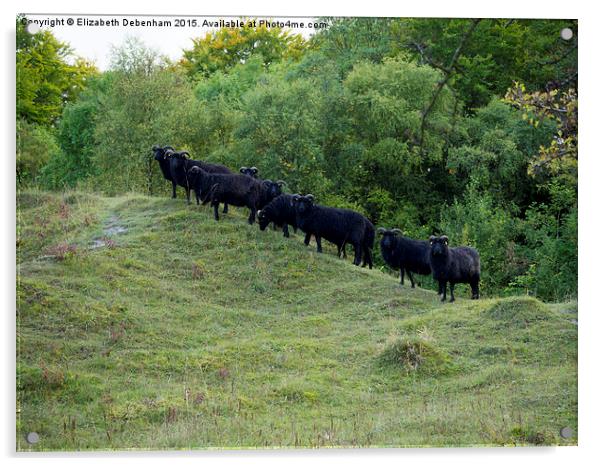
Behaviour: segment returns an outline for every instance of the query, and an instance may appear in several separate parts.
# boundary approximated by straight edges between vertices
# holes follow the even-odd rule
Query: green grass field
[[[303,245],[301,233],[285,239],[279,231],[262,231],[245,223],[246,210],[234,208],[216,224],[208,207],[187,206],[181,196],[177,200],[130,195],[111,199],[83,193],[52,194],[29,190],[18,195],[17,372],[17,449],[26,450],[150,449],[390,446],[559,445],[577,444],[577,302],[545,304],[528,296],[470,301],[466,291],[458,291],[456,304],[440,303],[434,291],[399,286],[397,277],[379,270],[362,269],[336,257],[334,247],[327,247],[322,255]],[[28,432],[37,431],[41,440],[32,447],[23,440]],[[570,426],[576,434],[570,439],[560,438],[559,429]]]

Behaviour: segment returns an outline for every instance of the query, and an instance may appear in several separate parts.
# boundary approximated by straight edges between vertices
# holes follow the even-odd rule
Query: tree
[[[458,92],[468,111],[486,105],[493,96],[502,96],[514,81],[524,82],[529,91],[546,88],[551,85],[569,85],[577,78],[577,22],[573,20],[531,20],[483,19],[479,23],[474,33],[463,48],[462,55],[454,66],[455,76],[449,85]],[[456,49],[458,41],[471,19],[433,19],[400,19],[392,26],[396,32],[398,48],[403,51],[410,50],[419,62],[437,67],[446,65]],[[571,28],[575,36],[569,41],[562,40],[559,32],[566,27]]]
[[[555,89],[544,91],[527,92],[525,85],[517,82],[506,94],[505,100],[519,109],[523,112],[523,118],[536,127],[545,119],[550,119],[557,124],[557,132],[549,144],[540,146],[539,153],[530,160],[529,173],[533,176],[544,178],[551,176],[563,176],[576,186],[577,178],[578,143],[578,98],[576,89],[570,88],[566,90]]]
[[[16,76],[16,89],[17,117],[32,123],[47,125],[54,124],[59,117],[65,104],[74,100],[84,87],[88,79],[97,73],[97,69],[90,63],[74,56],[72,51],[68,44],[58,41],[50,31],[43,30],[35,34],[31,34],[27,32],[23,18],[19,17],[17,21]],[[73,65],[68,62],[74,60]]]
[[[184,56],[179,63],[190,77],[208,76],[217,71],[228,71],[238,64],[244,63],[254,56],[261,56],[265,67],[284,59],[298,60],[308,46],[301,35],[291,33],[279,27],[258,26],[254,27],[246,23],[244,27],[236,28],[224,27],[214,32],[207,33],[203,38],[193,39],[193,45],[192,49],[184,51]]]

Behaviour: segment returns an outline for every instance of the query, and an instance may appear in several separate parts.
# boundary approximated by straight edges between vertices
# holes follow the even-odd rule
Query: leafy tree
[[[576,90],[572,88],[562,91],[558,89],[528,93],[524,85],[516,82],[508,91],[504,99],[523,111],[523,118],[536,127],[544,120],[551,119],[556,123],[557,131],[549,144],[541,145],[539,153],[531,158],[528,173],[541,179],[551,176],[563,176],[576,186],[577,174],[578,142],[578,99]]]
[[[466,118],[462,123],[463,136],[449,149],[447,159],[447,170],[460,180],[462,192],[470,184],[483,193],[489,193],[496,202],[518,206],[522,212],[537,198],[537,184],[528,174],[529,161],[534,157],[541,145],[547,144],[554,134],[554,123],[550,120],[542,120],[542,124],[535,127],[523,119],[521,113],[499,100],[492,100],[489,105],[478,110],[474,116]]]
[[[112,59],[114,75],[109,90],[102,99],[99,114],[95,120],[94,137],[95,145],[93,163],[98,175],[94,180],[96,186],[106,192],[111,193],[136,190],[152,194],[166,187],[150,149],[153,144],[167,144],[188,149],[194,152],[203,136],[201,123],[198,119],[196,110],[198,105],[189,82],[185,77],[166,68],[159,56],[136,39],[128,39],[123,46],[114,50]]]
[[[354,190],[353,196],[356,200],[371,198],[370,192],[385,189],[396,202],[411,202],[428,217],[433,205],[433,199],[428,197],[431,192],[429,178],[429,169],[443,161],[447,133],[451,131],[452,97],[446,87],[433,105],[430,118],[421,144],[421,125],[423,110],[432,100],[432,94],[440,78],[440,73],[428,66],[422,66],[399,60],[386,60],[382,65],[357,64],[345,80],[344,85],[349,95],[348,111],[352,119],[351,128],[355,143],[360,144],[363,149],[352,171]],[[371,209],[371,218],[375,221],[386,220],[375,204],[375,209]]]
[[[320,130],[317,117],[320,107],[319,94],[309,81],[303,80],[286,81],[273,73],[265,77],[256,87],[245,94],[243,98],[245,113],[234,133],[235,143],[233,148],[239,159],[237,164],[252,164],[263,167],[262,176],[285,179],[294,191],[307,192],[311,191],[318,195],[323,195],[329,190],[322,170],[323,160],[320,148]]]
[[[16,127],[17,132],[16,157],[16,163],[17,181],[20,185],[29,183],[36,180],[46,163],[52,158],[56,156],[60,153],[60,149],[51,130],[41,125],[34,123],[30,123],[23,119],[18,119]]]
[[[462,55],[455,66],[456,73],[451,85],[458,93],[468,110],[485,105],[495,96],[502,96],[515,80],[527,83],[528,90],[543,89],[547,86],[567,84],[576,79],[577,63],[577,22],[570,20],[532,20],[482,19],[462,51]],[[430,18],[426,19],[399,19],[394,26],[398,39],[399,48],[404,51],[410,50],[419,61],[437,67],[444,66],[454,53],[460,36],[471,20]],[[574,31],[574,38],[567,42],[560,37],[560,31],[567,26]]]
[[[73,100],[85,86],[87,80],[98,72],[96,68],[88,62],[82,59],[76,59],[72,65],[68,62],[74,58],[71,48],[65,43],[58,41],[50,31],[43,30],[35,34],[29,34],[26,29],[22,18],[18,16],[16,26],[16,85],[17,117],[28,121],[46,125],[54,124],[60,115],[65,103]]]
[[[42,171],[41,182],[47,187],[55,188],[74,187],[96,173],[94,165],[94,157],[96,153],[96,146],[95,133],[97,120],[102,117],[103,102],[110,91],[114,77],[113,73],[105,73],[101,76],[91,78],[86,89],[79,96],[77,100],[66,105],[58,124],[57,133],[57,141],[60,145],[61,151],[51,158]]]
[[[339,77],[343,78],[353,67],[355,63],[362,62],[381,63],[384,58],[395,56],[392,27],[394,20],[390,18],[348,18],[326,17],[319,20],[325,22],[330,26],[320,30],[310,39],[311,47],[317,50],[335,64]]]
[[[262,26],[253,27],[247,22],[244,27],[238,28],[224,27],[214,32],[207,33],[203,38],[193,39],[193,48],[184,51],[184,56],[180,63],[190,77],[208,76],[217,71],[227,71],[239,64],[244,63],[254,56],[261,56],[265,67],[283,59],[299,60],[307,46],[305,41],[301,35],[291,33],[281,28]]]

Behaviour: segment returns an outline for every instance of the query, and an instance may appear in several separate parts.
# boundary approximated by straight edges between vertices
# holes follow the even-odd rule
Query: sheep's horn
[[[449,242],[449,240],[448,236],[444,235],[440,237],[442,238],[441,239],[446,242]]]
[[[254,166],[250,168],[250,169],[256,173],[260,170],[256,169],[258,168]]]
[[[402,230],[398,229],[399,228],[395,228],[391,230],[394,234],[398,234],[402,235],[403,234]]]
[[[247,170],[247,167],[244,166],[240,168],[240,172],[243,173]]]
[[[282,180],[278,180],[276,183],[280,186],[287,186],[287,183],[286,182]]]
[[[429,237],[429,241],[432,242],[436,239],[436,236],[432,235]]]
[[[377,233],[382,235],[383,234],[386,232],[386,229],[382,227],[380,227],[377,229]]]
[[[292,199],[293,201],[297,201],[302,197],[298,194],[295,194],[293,196],[292,194]]]
[[[315,197],[311,194],[307,194],[305,197],[311,201],[313,202],[315,199]]]

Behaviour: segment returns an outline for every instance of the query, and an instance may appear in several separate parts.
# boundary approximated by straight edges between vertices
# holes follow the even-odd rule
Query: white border
[[[536,1],[472,2],[468,0],[407,2],[396,3],[372,0],[364,3],[332,2],[305,0],[298,2],[229,0],[225,2],[189,2],[174,0],[160,4],[129,4],[119,0],[104,0],[91,8],[89,3],[74,0],[49,2],[25,0],[15,5],[2,4],[4,70],[2,74],[4,107],[0,114],[4,146],[4,156],[1,211],[4,226],[0,230],[2,248],[4,313],[4,340],[0,346],[4,356],[4,383],[0,384],[2,392],[1,452],[11,465],[17,458],[15,451],[15,361],[15,327],[14,318],[15,294],[14,167],[15,134],[14,19],[18,12],[86,13],[123,14],[149,13],[164,14],[306,16],[393,16],[579,18],[580,161],[579,200],[579,363],[579,447],[527,448],[333,450],[305,451],[284,450],[268,451],[215,451],[205,452],[44,454],[32,456],[20,455],[19,464],[32,464],[43,458],[53,464],[76,463],[97,464],[111,459],[127,460],[134,464],[161,464],[167,461],[180,463],[233,464],[243,460],[249,464],[302,464],[310,461],[317,464],[329,464],[336,460],[351,464],[362,464],[368,461],[391,464],[409,461],[426,465],[444,463],[448,465],[499,465],[533,463],[568,465],[593,463],[596,457],[601,458],[599,435],[602,431],[600,405],[600,332],[602,310],[597,300],[599,264],[602,260],[600,238],[597,232],[602,196],[599,176],[602,157],[599,140],[601,103],[600,33],[602,24],[593,2],[573,2],[552,0]]]

